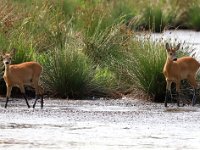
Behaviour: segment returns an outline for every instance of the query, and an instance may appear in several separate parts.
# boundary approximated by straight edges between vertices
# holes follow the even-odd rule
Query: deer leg
[[[177,106],[180,107],[180,103],[179,98],[180,100],[179,93],[180,92],[176,92],[176,96]]]
[[[43,95],[41,95],[41,110],[43,107],[44,103],[43,99]]]
[[[196,90],[198,86],[196,81],[195,77],[189,77],[188,79],[194,91],[193,94],[192,102],[192,106],[194,106],[196,103]]]
[[[12,86],[8,86],[7,84],[7,88],[6,99],[5,108],[7,108],[7,105],[11,94]]]
[[[36,96],[35,101],[33,105],[33,108],[35,108],[37,101],[39,98],[37,94]]]
[[[33,105],[33,108],[35,108],[37,101],[39,98],[40,96],[41,102],[41,108],[43,108],[43,95],[44,91],[43,93],[44,89],[39,85],[38,84],[38,80],[35,80],[33,84],[33,85],[35,89],[36,97],[35,101]]]
[[[165,107],[167,107],[167,103],[169,98],[170,98],[170,91],[166,89],[165,102],[164,100]]]
[[[176,94],[177,106],[180,107],[180,102],[179,100],[180,96],[179,98],[180,88],[180,81],[176,81]]]
[[[35,108],[37,101],[39,98],[39,92],[38,79],[34,78],[33,85],[33,86],[35,90],[35,101],[33,105],[33,108]]]
[[[5,108],[7,108],[7,106],[9,99],[7,96],[6,99]]]
[[[30,107],[30,105],[29,104],[25,93],[22,93],[23,96],[25,100],[28,107],[29,109]]]
[[[24,86],[22,85],[19,86],[19,87],[23,97],[24,97],[25,100],[28,107],[29,109],[30,107],[30,106],[27,99],[25,92]]]
[[[171,87],[172,82],[167,80],[166,91],[165,99],[164,104],[165,102],[165,107],[167,107],[168,98],[169,99],[171,99],[172,100]]]
[[[39,86],[39,90],[41,98],[41,107],[42,109],[44,104],[43,97],[44,91],[43,86],[42,88],[39,84],[38,88]]]
[[[37,101],[39,98],[40,96],[41,104],[41,110],[43,107],[43,103],[44,105],[43,99],[43,95],[38,96],[37,94],[36,97],[35,101],[33,105],[33,108],[35,108]]]
[[[192,105],[193,107],[196,103],[196,89],[194,89],[192,101]]]

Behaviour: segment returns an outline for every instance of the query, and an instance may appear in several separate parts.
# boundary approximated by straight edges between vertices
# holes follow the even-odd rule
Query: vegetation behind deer
[[[34,60],[39,62],[43,66],[42,83],[46,92],[52,96],[56,96],[64,98],[106,97],[119,98],[124,94],[128,94],[134,91],[137,94],[144,93],[150,96],[151,99],[157,101],[163,101],[165,90],[165,82],[162,70],[165,60],[165,54],[163,41],[156,44],[151,42],[149,38],[149,34],[145,34],[145,40],[138,39],[138,31],[152,31],[159,32],[169,28],[191,28],[196,29],[195,26],[199,20],[198,18],[191,21],[194,12],[198,11],[198,0],[186,1],[151,1],[145,0],[139,2],[135,0],[131,1],[127,0],[121,1],[95,1],[65,0],[61,1],[47,0],[0,0],[0,47],[3,52],[9,52],[12,48],[16,48],[17,52],[13,59],[13,64]],[[0,91],[5,95],[5,84],[1,78]]]

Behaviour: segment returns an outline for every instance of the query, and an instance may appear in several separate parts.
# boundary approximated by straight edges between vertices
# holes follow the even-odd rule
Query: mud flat
[[[14,100],[10,102],[7,109],[4,109],[5,100],[1,98],[0,101],[0,150],[34,149],[41,150],[53,149],[57,150],[61,149],[84,150],[90,150],[131,149],[160,149],[200,149],[200,106],[198,105],[194,107],[188,106],[180,108],[177,108],[175,104],[169,106],[169,108],[164,108],[163,104],[140,101],[129,98],[124,98],[120,100],[65,100],[45,99],[45,105],[43,110],[41,110],[38,105],[35,110],[27,108],[24,100]],[[32,105],[33,100],[29,101]]]

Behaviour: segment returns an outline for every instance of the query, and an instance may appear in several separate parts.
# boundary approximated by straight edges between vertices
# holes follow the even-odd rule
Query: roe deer
[[[188,56],[179,58],[177,59],[176,55],[176,51],[180,48],[180,43],[174,48],[173,48],[167,43],[166,42],[167,57],[163,70],[164,75],[167,83],[166,87],[165,106],[166,108],[167,106],[167,104],[168,98],[172,98],[171,93],[171,85],[173,81],[176,85],[177,100],[177,104],[179,107],[179,97],[181,80],[182,80],[186,79],[190,84],[194,90],[194,92],[192,100],[192,104],[194,107],[196,100],[196,91],[197,87],[196,76],[198,70],[200,66],[200,63],[196,60],[193,58]]]
[[[35,89],[35,93],[36,97],[35,101],[33,105],[33,108],[35,108],[36,103],[40,95],[41,101],[41,108],[43,108],[43,88],[39,85],[39,81],[42,70],[42,66],[39,63],[35,62],[26,62],[18,64],[15,64],[11,65],[12,54],[7,53],[3,55],[3,62],[5,67],[5,71],[3,76],[4,80],[6,83],[7,90],[6,97],[6,101],[5,108],[7,108],[7,106],[11,93],[12,87],[15,86],[20,88],[21,93],[22,93],[28,107],[29,109],[30,107],[25,94],[25,90],[24,86],[27,85],[32,87]]]

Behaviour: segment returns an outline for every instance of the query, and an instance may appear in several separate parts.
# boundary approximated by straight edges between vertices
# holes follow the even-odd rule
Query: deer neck
[[[168,57],[166,61],[165,66],[166,69],[170,69],[173,64],[174,64],[174,61],[172,60]]]
[[[5,70],[4,75],[8,76],[7,75],[9,74],[10,70],[10,65],[5,65]]]

